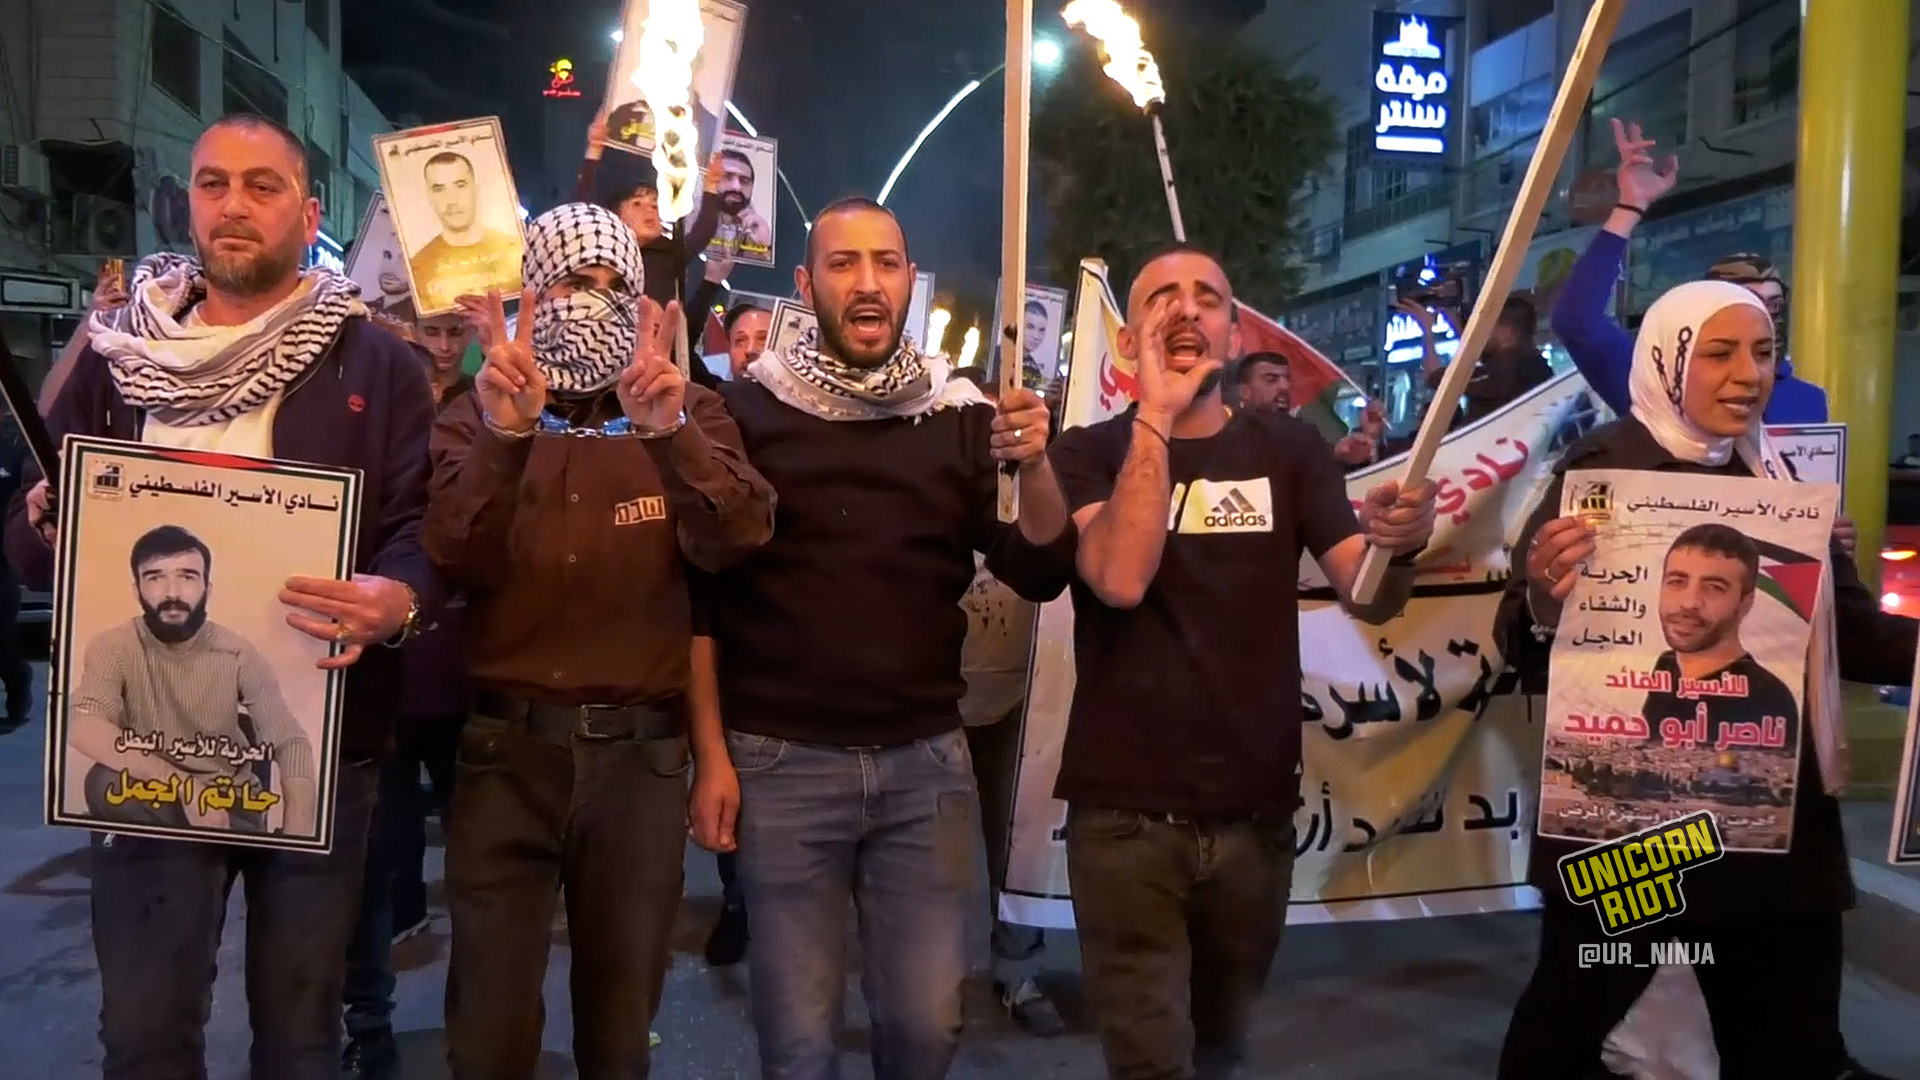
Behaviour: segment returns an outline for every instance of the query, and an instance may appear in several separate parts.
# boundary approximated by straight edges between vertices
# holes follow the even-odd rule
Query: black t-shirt
[[[1799,725],[1797,698],[1785,683],[1748,654],[1699,681],[1706,687],[1690,686],[1695,680],[1682,681],[1675,653],[1671,649],[1659,657],[1653,670],[1668,675],[1669,690],[1649,692],[1641,710],[1648,727],[1648,742],[1661,742],[1665,720],[1699,724],[1691,734],[1703,746],[1719,746],[1723,731],[1731,725],[1766,727],[1769,721],[1780,721],[1778,729],[1771,732],[1783,744],[1777,747],[1757,746],[1736,742],[1732,748],[1745,751],[1772,750],[1789,758],[1793,757]],[[1725,732],[1737,741],[1739,733]],[[1732,679],[1745,680],[1733,686]]]
[[[1077,682],[1055,795],[1074,803],[1151,812],[1233,815],[1291,813],[1297,805],[1301,710],[1297,572],[1303,550],[1318,557],[1359,531],[1342,470],[1316,429],[1291,417],[1234,412],[1221,432],[1207,439],[1174,439],[1168,453],[1173,494],[1168,533],[1158,569],[1138,608],[1109,608],[1078,578],[1073,582]],[[1131,412],[1101,423],[1064,432],[1050,452],[1071,511],[1109,499],[1135,431]]]

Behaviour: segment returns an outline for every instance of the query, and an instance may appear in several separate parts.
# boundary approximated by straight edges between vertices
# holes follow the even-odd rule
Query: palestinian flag
[[[723,355],[729,352],[729,344],[720,311],[717,307],[707,313],[705,324],[701,339],[700,351],[703,356]]]
[[[1754,540],[1761,556],[1760,574],[1757,586],[1761,591],[1773,597],[1804,621],[1810,621],[1816,604],[1823,565],[1819,558],[1763,541]]]

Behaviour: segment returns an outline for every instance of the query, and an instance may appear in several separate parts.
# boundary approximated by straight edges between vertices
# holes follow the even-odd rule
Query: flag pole
[[[1033,0],[1008,0],[1004,112],[1002,248],[1000,274],[999,391],[1003,398],[1021,388],[1022,374],[1025,281],[1027,260],[1027,214]],[[1013,471],[1003,469],[998,480],[999,519],[1011,523],[1017,516],[1017,495]]]
[[[1498,247],[1461,339],[1425,414],[1400,483],[1404,488],[1424,481],[1455,414],[1458,405],[1526,257],[1547,199],[1555,186],[1570,144],[1625,7],[1626,0],[1595,0],[1561,84]],[[1357,605],[1372,603],[1386,571],[1389,555],[1368,546],[1351,597]]]

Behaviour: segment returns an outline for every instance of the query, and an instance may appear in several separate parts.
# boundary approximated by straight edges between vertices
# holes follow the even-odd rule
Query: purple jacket
[[[359,469],[362,473],[362,502],[355,571],[399,580],[416,590],[424,617],[432,619],[440,609],[440,586],[417,537],[427,502],[428,441],[434,417],[433,395],[423,366],[405,341],[359,317],[345,322],[334,345],[287,389],[273,425],[274,453],[283,459]],[[402,690],[401,651],[373,645],[346,674],[341,755],[349,761],[381,757],[389,750]],[[123,400],[103,358],[89,348],[84,350],[46,418],[55,440],[76,434],[133,441],[141,436],[143,414]],[[8,512],[5,551],[28,587],[50,588],[54,570],[53,551],[25,518],[24,493],[40,480],[38,468],[30,468]]]

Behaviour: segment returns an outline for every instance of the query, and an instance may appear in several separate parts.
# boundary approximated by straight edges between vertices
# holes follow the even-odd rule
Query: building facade
[[[103,260],[192,248],[186,209],[192,141],[209,122],[231,112],[254,112],[284,123],[304,141],[315,194],[322,203],[322,233],[311,260],[337,266],[380,182],[370,139],[394,128],[341,67],[338,0],[0,0],[0,286],[0,330],[31,376],[41,370],[73,331]]]
[[[1246,34],[1317,79],[1336,101],[1345,147],[1311,189],[1305,207],[1311,229],[1307,283],[1285,313],[1296,326],[1338,322],[1345,331],[1322,347],[1375,393],[1405,405],[1398,423],[1412,423],[1420,409],[1417,349],[1405,348],[1409,328],[1392,311],[1396,283],[1424,263],[1462,261],[1481,272],[1503,230],[1590,7],[1590,0],[1406,0],[1402,3],[1303,0],[1268,7]],[[1636,232],[1616,308],[1629,322],[1666,288],[1699,275],[1716,258],[1738,250],[1765,253],[1791,278],[1793,159],[1798,135],[1799,0],[1636,0],[1627,7],[1515,288],[1532,292],[1545,317],[1558,281],[1616,200],[1611,118],[1634,121],[1681,160],[1680,183]],[[1398,73],[1411,61],[1422,73],[1421,92],[1432,91],[1425,64],[1446,73],[1445,93],[1381,95],[1382,67]],[[1382,155],[1379,137],[1417,121],[1437,147],[1424,155]],[[1910,149],[1906,273],[1920,273],[1920,191]],[[1406,22],[1419,21],[1439,56],[1421,62],[1395,34]],[[1920,373],[1904,378],[1899,409],[1915,414],[1900,430],[1920,430]],[[1548,340],[1557,367],[1567,361]],[[1903,309],[1909,331],[1920,320]]]

